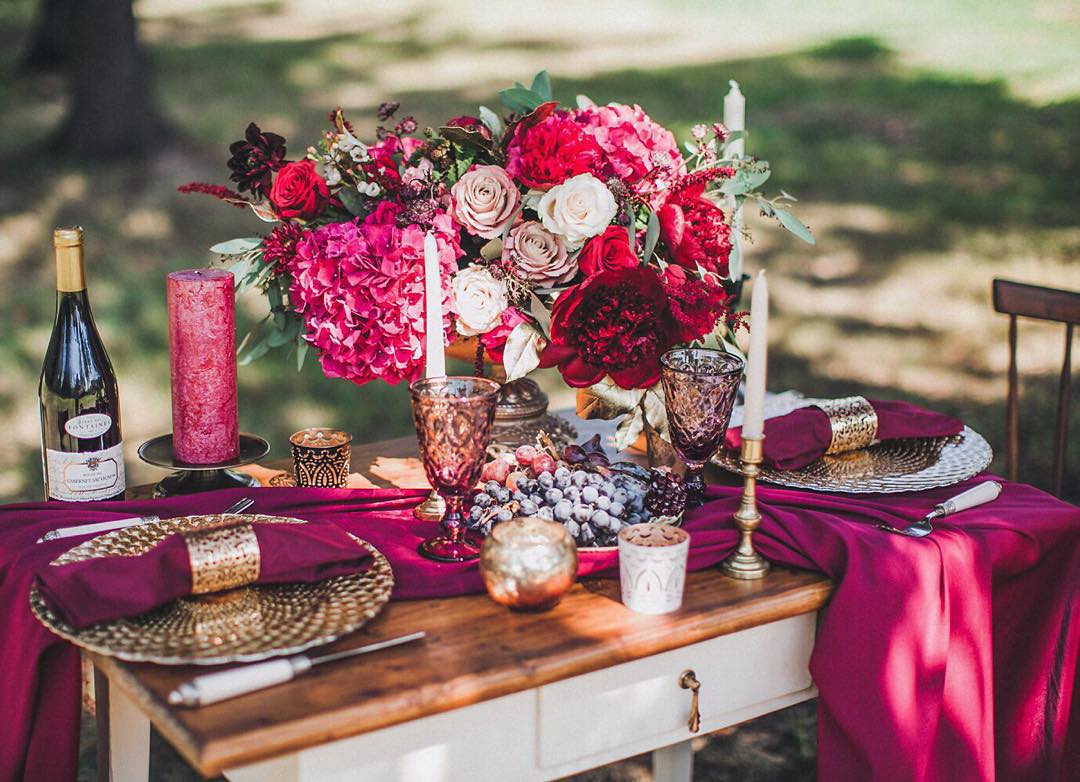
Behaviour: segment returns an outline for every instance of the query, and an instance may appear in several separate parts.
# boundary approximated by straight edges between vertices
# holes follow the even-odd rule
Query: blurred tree
[[[22,63],[25,69],[40,71],[64,70],[68,76],[71,99],[69,111],[56,137],[54,148],[81,159],[101,159],[149,151],[161,142],[166,126],[153,101],[149,68],[145,52],[139,44],[131,0],[41,0],[34,32]]]

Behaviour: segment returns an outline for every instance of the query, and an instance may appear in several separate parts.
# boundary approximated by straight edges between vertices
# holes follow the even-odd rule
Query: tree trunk
[[[71,19],[73,7],[79,0],[41,0],[38,6],[34,27],[28,44],[19,62],[18,69],[23,72],[44,73],[60,71],[67,65],[73,40]]]
[[[58,150],[81,159],[103,159],[125,155],[146,153],[161,142],[165,126],[152,101],[149,69],[146,58],[138,42],[131,0],[74,0],[70,8],[73,38],[70,49],[69,75],[71,91],[71,108],[57,139]]]

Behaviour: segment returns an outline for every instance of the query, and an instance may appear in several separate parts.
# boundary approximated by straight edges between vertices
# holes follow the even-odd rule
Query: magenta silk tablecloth
[[[884,534],[873,526],[884,519],[899,526],[920,516],[942,500],[986,477],[918,495],[838,496],[761,486],[763,523],[756,537],[760,550],[774,562],[823,572],[835,581],[835,592],[822,618],[810,667],[820,693],[818,711],[818,769],[822,780],[1074,780],[1080,764],[1080,680],[1076,673],[1080,646],[1080,509],[1023,484],[1007,484],[999,500],[937,524],[933,536],[919,540]],[[166,516],[219,511],[252,490],[229,490],[190,497],[86,505],[29,504],[0,507],[0,691],[6,711],[0,726],[0,780],[67,780],[75,778],[79,713],[79,668],[77,651],[41,627],[28,609],[27,592],[35,572],[78,540],[33,544],[42,533],[55,527],[148,513]],[[414,549],[432,528],[411,518],[409,510],[424,492],[393,490],[263,489],[253,492],[256,512],[332,521],[370,541],[390,559],[396,575],[395,599],[465,594],[483,590],[475,563],[440,564],[421,559]],[[732,549],[736,537],[730,519],[738,501],[738,489],[713,486],[709,503],[687,515],[684,525],[693,538],[689,565],[696,570],[715,564]],[[581,555],[581,576],[614,576],[618,564],[613,553],[585,552]]]

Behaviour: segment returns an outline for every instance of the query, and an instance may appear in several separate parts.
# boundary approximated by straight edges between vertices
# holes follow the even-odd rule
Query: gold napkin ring
[[[188,549],[192,582],[192,594],[198,595],[226,590],[256,582],[260,574],[261,560],[258,539],[251,524],[244,523],[187,532],[182,534]]]
[[[872,405],[861,395],[823,401],[816,404],[829,418],[831,430],[831,442],[825,454],[835,454],[864,448],[870,445],[876,439],[878,428],[878,417]]]

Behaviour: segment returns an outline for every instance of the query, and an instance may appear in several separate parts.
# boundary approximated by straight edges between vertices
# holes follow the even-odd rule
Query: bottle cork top
[[[83,245],[83,229],[79,226],[73,226],[69,227],[58,227],[54,229],[53,236],[53,242],[55,247],[74,247]]]

